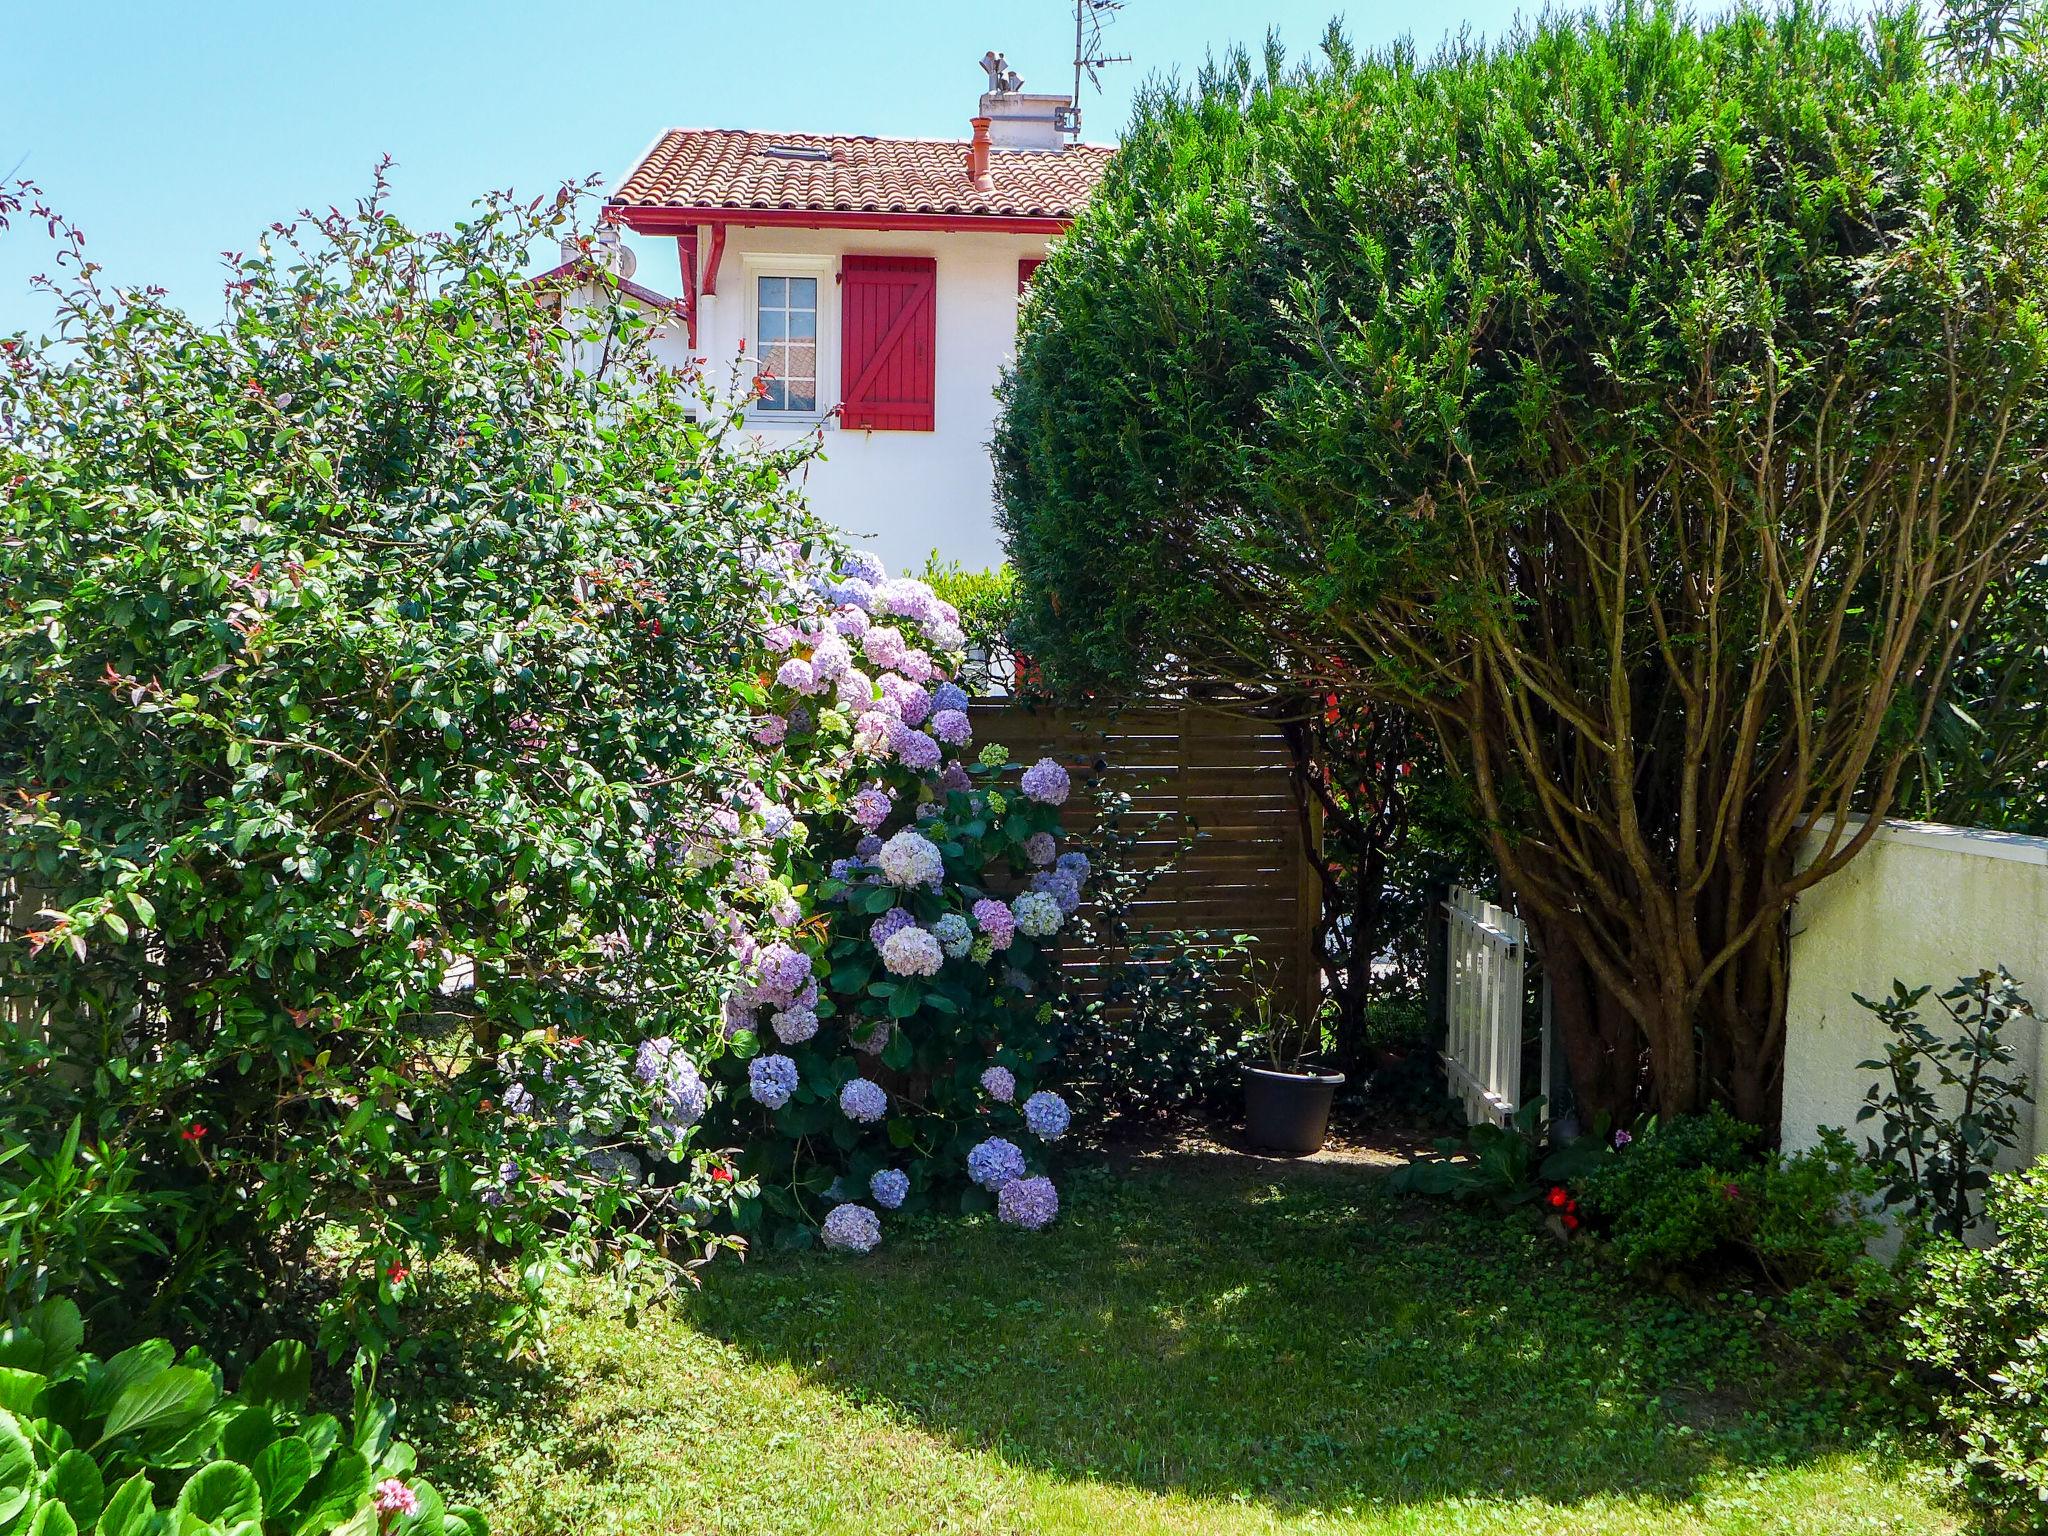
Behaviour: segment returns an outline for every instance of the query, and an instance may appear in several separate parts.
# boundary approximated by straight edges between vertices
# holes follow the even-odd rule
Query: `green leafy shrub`
[[[1002,524],[1021,594],[1017,639],[1058,689],[1144,685],[1162,665],[1264,694],[1395,703],[1434,727],[1470,786],[1497,864],[1539,934],[1579,1105],[1618,1117],[1695,1112],[1710,1096],[1759,1121],[1774,1109],[1782,1059],[1781,921],[1795,899],[1858,855],[1868,834],[1840,820],[1813,860],[1793,858],[1819,812],[1851,801],[1879,819],[1982,599],[2039,558],[2048,505],[2048,224],[2035,217],[2043,72],[2024,68],[2011,94],[1943,68],[1917,13],[1744,5],[1699,22],[1679,7],[1617,3],[1548,11],[1486,40],[1361,52],[1333,28],[1312,62],[1235,54],[1141,93],[1114,162],[1030,286],[995,441]]]
[[[45,1154],[10,1128],[0,1127],[0,1318],[12,1319],[53,1296],[84,1295],[117,1299],[122,1280],[146,1263],[161,1262],[171,1255],[162,1233],[171,1228],[182,1202],[162,1191],[139,1187],[134,1153],[117,1145],[97,1146],[81,1141],[81,1122],[74,1118],[54,1149]]]
[[[1903,1332],[1905,1355],[1932,1377],[1934,1418],[1953,1450],[1951,1473],[1956,1490],[1998,1529],[2036,1531],[2048,1501],[2048,1158],[2024,1170],[1995,1176],[1988,1189],[1987,1214],[2000,1239],[1992,1247],[1978,1249],[1953,1236],[1936,1239],[1918,1250],[1913,1303],[1904,1317]]]
[[[1862,1069],[1886,1074],[1869,1088],[1857,1121],[1881,1120],[1881,1136],[1868,1142],[1868,1157],[1882,1178],[1886,1204],[1903,1209],[1910,1223],[1939,1235],[1961,1236],[1977,1224],[1976,1201],[1988,1186],[1999,1154],[2017,1144],[2021,1130],[2019,1107],[2030,1098],[2027,1074],[2011,1071],[2017,1055],[2002,1033],[2014,1018],[2033,1018],[2034,1010],[2003,966],[1962,980],[1938,999],[1953,1031],[1939,1033],[1921,1020],[1919,1005],[1932,988],[1910,989],[1895,979],[1891,996],[1879,1002],[1856,995],[1857,1003],[1876,1014],[1892,1036],[1882,1057],[1859,1063]]]
[[[405,1536],[486,1536],[486,1523],[476,1510],[447,1504],[431,1484],[415,1478],[414,1451],[395,1437],[395,1412],[359,1375],[350,1424],[310,1408],[311,1352],[302,1342],[274,1343],[248,1367],[235,1393],[224,1393],[221,1368],[195,1349],[179,1356],[165,1339],[150,1339],[103,1360],[81,1350],[85,1332],[76,1305],[60,1297],[45,1300],[0,1334],[0,1529],[36,1536],[315,1536],[401,1533]]]
[[[1586,1213],[1604,1226],[1621,1261],[1632,1269],[1682,1269],[1733,1240],[1739,1226],[1740,1177],[1756,1165],[1755,1145],[1760,1134],[1716,1105],[1705,1114],[1650,1122],[1615,1159],[1585,1176],[1578,1187]]]
[[[44,1025],[0,1042],[0,1123],[47,1158],[72,1119],[147,1192],[179,1200],[172,1264],[122,1264],[134,1307],[205,1330],[321,1281],[328,1348],[384,1347],[398,1326],[392,1273],[456,1246],[517,1263],[514,1323],[531,1317],[550,1267],[629,1257],[634,1273],[661,1284],[730,1191],[688,1140],[666,1137],[671,1178],[641,1183],[615,1153],[650,1139],[657,1108],[626,1064],[650,1036],[717,1050],[716,997],[731,956],[700,925],[709,876],[659,854],[659,836],[745,770],[746,661],[769,590],[762,553],[811,531],[787,484],[800,453],[732,452],[736,419],[694,386],[654,370],[632,307],[560,313],[519,275],[528,248],[569,228],[576,199],[489,203],[445,236],[407,230],[384,207],[382,187],[355,210],[277,226],[233,271],[224,323],[202,327],[149,291],[107,291],[71,244],[56,344],[9,339],[0,382],[0,730],[0,887],[22,893],[0,952],[0,995]],[[312,1270],[313,1236],[333,1224],[350,1230],[338,1270]],[[611,362],[602,377],[562,366],[571,345],[597,337]],[[506,1112],[515,1075],[539,1112]]]
[[[1608,1239],[1621,1263],[1636,1273],[1660,1276],[1704,1272],[1735,1264],[1754,1268],[1775,1291],[1794,1300],[1813,1326],[1827,1331],[1848,1325],[1863,1306],[1890,1293],[1886,1273],[1866,1252],[1882,1225],[1871,1213],[1878,1181],[1842,1132],[1825,1129],[1815,1147],[1791,1154],[1759,1150],[1760,1134],[1717,1107],[1704,1115],[1650,1123],[1612,1158],[1587,1171],[1575,1184],[1587,1221]]]

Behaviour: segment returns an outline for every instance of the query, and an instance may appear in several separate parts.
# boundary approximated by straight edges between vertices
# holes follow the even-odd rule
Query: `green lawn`
[[[700,1299],[630,1326],[590,1292],[565,1320],[546,1371],[496,1365],[484,1351],[412,1375],[407,1420],[442,1481],[474,1492],[503,1536],[567,1532],[1156,1532],[1587,1533],[1949,1531],[1950,1518],[1846,1448],[1841,1423],[1854,1384],[1830,1378],[1830,1364],[1663,1296],[1634,1292],[1516,1219],[1403,1201],[1385,1192],[1383,1170],[1357,1164],[1281,1165],[1218,1151],[1186,1151],[1072,1178],[1060,1225],[1036,1237],[986,1225],[937,1224],[866,1259],[763,1257],[712,1269]]]

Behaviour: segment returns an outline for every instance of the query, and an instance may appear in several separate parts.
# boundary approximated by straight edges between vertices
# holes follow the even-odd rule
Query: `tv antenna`
[[[1055,112],[1055,128],[1078,140],[1082,121],[1080,102],[1081,81],[1084,72],[1099,92],[1101,88],[1099,70],[1104,66],[1132,61],[1130,56],[1105,53],[1104,32],[1124,6],[1124,0],[1075,0],[1075,44],[1073,97],[1070,105]]]

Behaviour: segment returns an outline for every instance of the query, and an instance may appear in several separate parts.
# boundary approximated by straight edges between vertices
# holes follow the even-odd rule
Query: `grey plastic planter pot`
[[[1253,1146],[1293,1154],[1312,1154],[1323,1148],[1334,1091],[1346,1081],[1342,1073],[1289,1072],[1247,1065],[1244,1069],[1247,1136]]]

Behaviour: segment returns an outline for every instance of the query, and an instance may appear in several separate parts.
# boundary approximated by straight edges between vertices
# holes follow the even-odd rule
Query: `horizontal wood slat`
[[[1171,860],[1182,828],[1193,834],[1192,846],[1128,908],[1128,921],[1138,935],[1197,929],[1252,936],[1275,991],[1298,1006],[1311,1006],[1316,981],[1311,958],[1314,911],[1306,908],[1304,893],[1314,888],[1292,789],[1290,754],[1277,726],[1194,707],[1141,706],[1092,710],[1034,708],[1009,698],[975,700],[971,712],[977,742],[1003,745],[1021,765],[1049,755],[1069,769],[1076,787],[1061,817],[1066,835],[1084,837],[1095,823],[1099,795],[1124,793],[1138,818],[1164,813],[1169,820],[1140,839],[1133,853],[1142,864]],[[1068,987],[1084,995],[1099,992],[1104,972],[1128,963],[1128,957],[1068,945],[1061,954]]]

